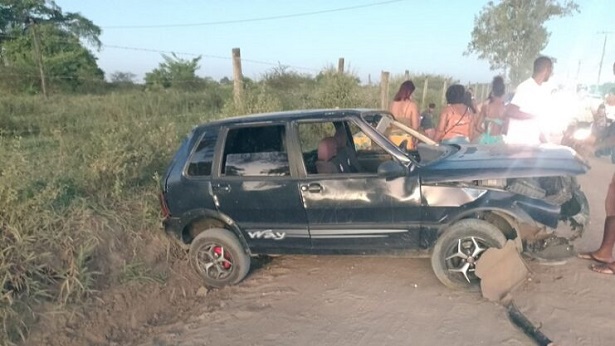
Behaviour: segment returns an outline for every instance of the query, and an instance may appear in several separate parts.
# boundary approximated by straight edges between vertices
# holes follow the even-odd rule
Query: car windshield
[[[401,149],[404,153],[415,161],[424,164],[435,161],[444,157],[458,148],[454,146],[440,144],[429,138],[417,131],[396,120],[392,115],[384,112],[372,113],[364,115],[363,119],[373,127],[387,140],[395,146]]]

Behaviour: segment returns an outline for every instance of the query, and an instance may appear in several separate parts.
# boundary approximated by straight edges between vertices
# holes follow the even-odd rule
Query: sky
[[[466,83],[488,83],[497,72],[491,71],[488,62],[463,54],[471,37],[475,17],[489,1],[477,0],[454,1],[448,0],[315,0],[308,1],[286,0],[148,0],[107,0],[103,1],[55,0],[64,12],[78,12],[102,28],[102,49],[94,52],[107,76],[117,71],[134,73],[140,78],[163,62],[161,52],[175,52],[179,58],[188,59],[201,55],[199,75],[213,78],[232,77],[231,50],[236,47],[241,49],[243,75],[256,80],[275,67],[285,66],[294,71],[314,75],[324,68],[337,65],[338,58],[343,57],[347,71],[351,71],[364,81],[378,82],[382,70],[400,76],[406,69],[414,74],[429,73],[446,75]],[[612,70],[615,59],[615,0],[576,0],[582,11],[574,16],[550,20],[546,25],[551,34],[549,45],[542,53],[557,58],[554,79],[569,80],[578,77],[581,83],[596,83],[605,35],[598,32],[609,31],[600,82],[615,81]]]

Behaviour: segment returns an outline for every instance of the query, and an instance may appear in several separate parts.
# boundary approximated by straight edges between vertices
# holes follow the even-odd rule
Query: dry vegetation
[[[221,85],[199,92],[175,91],[147,92],[135,90],[98,96],[53,96],[46,100],[37,96],[0,97],[0,240],[0,344],[6,344],[27,338],[29,328],[37,319],[37,313],[42,305],[64,308],[77,305],[102,291],[132,282],[164,284],[168,277],[164,269],[152,267],[152,258],[174,259],[166,254],[164,248],[146,249],[152,238],[166,242],[160,230],[160,217],[157,196],[159,179],[182,137],[196,124],[227,115],[301,108],[350,107],[378,107],[378,87],[360,86],[353,76],[324,73],[315,79],[284,72],[266,76],[262,82],[247,84],[244,106],[237,107],[232,103],[230,86]],[[429,102],[435,101],[441,91],[430,90]]]

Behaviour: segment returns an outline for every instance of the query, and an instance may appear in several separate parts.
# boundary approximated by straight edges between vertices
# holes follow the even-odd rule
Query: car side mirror
[[[378,176],[383,177],[388,179],[400,177],[406,175],[406,169],[401,163],[394,161],[385,161],[379,165],[377,170]]]

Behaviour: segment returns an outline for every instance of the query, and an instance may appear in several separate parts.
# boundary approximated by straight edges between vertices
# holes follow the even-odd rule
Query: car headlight
[[[591,135],[591,129],[585,128],[581,128],[583,129],[577,129],[573,134],[573,138],[576,140],[584,140],[588,139]]]

